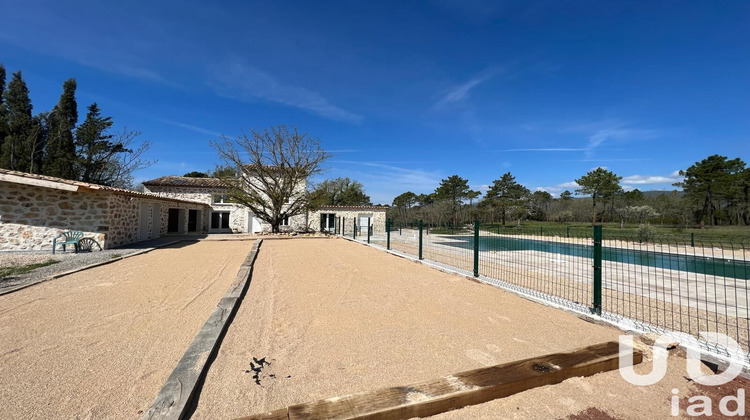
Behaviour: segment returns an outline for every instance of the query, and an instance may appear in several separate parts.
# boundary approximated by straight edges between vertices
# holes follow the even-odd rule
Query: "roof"
[[[9,170],[5,169],[0,169],[0,182],[4,182],[27,185],[76,192],[85,192],[102,191],[122,195],[145,198],[157,199],[165,201],[179,202],[206,205],[204,203],[197,201],[166,197],[160,195],[140,192],[108,186],[54,177]]]
[[[362,206],[340,205],[322,205],[317,208],[320,209],[343,210],[368,210],[381,211],[385,211],[390,208],[386,206]]]
[[[220,178],[202,178],[190,177],[168,176],[158,178],[143,182],[143,185],[148,186],[159,186],[182,187],[207,188],[226,188],[226,186]]]

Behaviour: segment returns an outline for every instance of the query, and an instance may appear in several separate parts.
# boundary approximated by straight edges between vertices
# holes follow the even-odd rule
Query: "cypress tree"
[[[28,172],[31,168],[31,164],[34,151],[31,146],[32,122],[32,106],[29,96],[29,91],[19,70],[13,74],[6,90],[3,95],[7,114],[7,132],[0,156],[0,167],[8,169]]]
[[[74,162],[76,158],[76,147],[73,132],[78,120],[77,104],[75,98],[76,80],[72,78],[64,82],[63,91],[58,103],[49,114],[48,120],[49,128],[49,136],[47,144],[43,168],[43,174],[68,179],[76,179],[76,173],[74,167]]]
[[[28,171],[32,173],[42,173],[42,169],[44,164],[45,150],[48,140],[49,129],[48,124],[49,112],[36,115],[32,119],[32,123],[29,135],[29,139],[31,150],[31,164]]]
[[[5,90],[6,72],[4,66],[0,63],[0,155],[2,152],[2,145],[4,141],[7,134],[7,115],[3,98]]]

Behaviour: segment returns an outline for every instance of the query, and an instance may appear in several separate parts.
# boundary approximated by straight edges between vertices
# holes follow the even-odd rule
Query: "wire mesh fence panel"
[[[569,235],[564,231],[555,232],[549,231],[542,235],[536,230],[515,230],[513,235],[498,234],[496,229],[482,228],[480,232],[480,248],[479,271],[481,275],[496,279],[565,300],[578,305],[592,305],[593,280],[592,261],[593,248],[590,233],[588,237],[577,237]]]
[[[750,256],[744,243],[696,241],[694,237],[674,235],[618,235],[605,231],[595,240],[595,229],[589,226],[587,230],[567,227],[505,228],[489,225],[479,227],[475,237],[475,227],[433,228],[423,225],[415,222],[389,226],[391,234],[371,235],[369,242],[395,251],[452,267],[468,275],[479,275],[491,282],[580,310],[600,311],[605,318],[616,321],[627,320],[642,329],[685,334],[693,337],[703,348],[748,360],[750,326],[748,281],[750,277]],[[735,354],[727,353],[726,343],[720,344],[700,340],[701,332],[717,332],[733,338],[742,348]],[[353,237],[353,225],[343,223],[342,235]],[[357,241],[366,242],[367,238],[357,231]],[[600,286],[596,287],[597,269],[600,274]]]
[[[644,243],[619,239],[604,240],[604,277],[603,292],[606,311],[662,329],[686,333],[697,338],[701,332],[715,332],[723,334],[735,340],[746,353],[749,349],[748,288],[747,282],[750,278],[750,264],[746,250],[733,243],[721,243],[709,244],[703,241],[702,246],[693,246],[688,242],[668,238],[660,239],[656,238]]]

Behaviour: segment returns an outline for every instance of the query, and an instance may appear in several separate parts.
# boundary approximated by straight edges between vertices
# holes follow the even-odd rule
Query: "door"
[[[367,234],[368,230],[370,227],[372,216],[372,214],[360,214],[358,219],[357,229],[358,227],[358,234],[365,235]]]
[[[179,213],[180,215],[179,209],[170,208],[168,210],[168,214],[167,233],[177,233],[179,230]]]
[[[152,225],[150,238],[156,238],[160,237],[161,233],[161,204],[157,203],[153,203],[151,207],[152,209]]]
[[[197,230],[198,210],[189,210],[188,213],[188,224],[187,231],[190,232],[196,232]]]
[[[320,217],[321,217],[320,230],[322,232],[334,232],[336,224],[336,214],[327,214],[323,213]]]
[[[149,239],[148,233],[148,225],[151,214],[149,204],[141,202],[140,206],[139,225],[139,240],[145,240]]]

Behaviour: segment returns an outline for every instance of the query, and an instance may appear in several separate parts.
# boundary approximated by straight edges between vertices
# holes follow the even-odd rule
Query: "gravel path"
[[[169,243],[181,240],[197,240],[203,238],[196,236],[168,236],[161,238],[140,242],[121,247],[99,251],[74,253],[69,246],[67,252],[58,251],[55,255],[48,251],[0,252],[0,268],[16,266],[22,266],[51,261],[57,261],[57,263],[36,269],[24,274],[10,276],[0,280],[0,290],[35,282],[57,274],[86,266],[92,264],[103,262],[132,254],[143,250],[160,246]],[[224,239],[225,235],[220,238]]]
[[[196,243],[183,242],[140,255],[69,275],[0,297],[0,397],[1,417],[15,419],[48,418],[88,419],[95,418],[139,418],[140,412],[148,407],[178,361],[232,282],[252,245],[252,241],[203,241]]]

